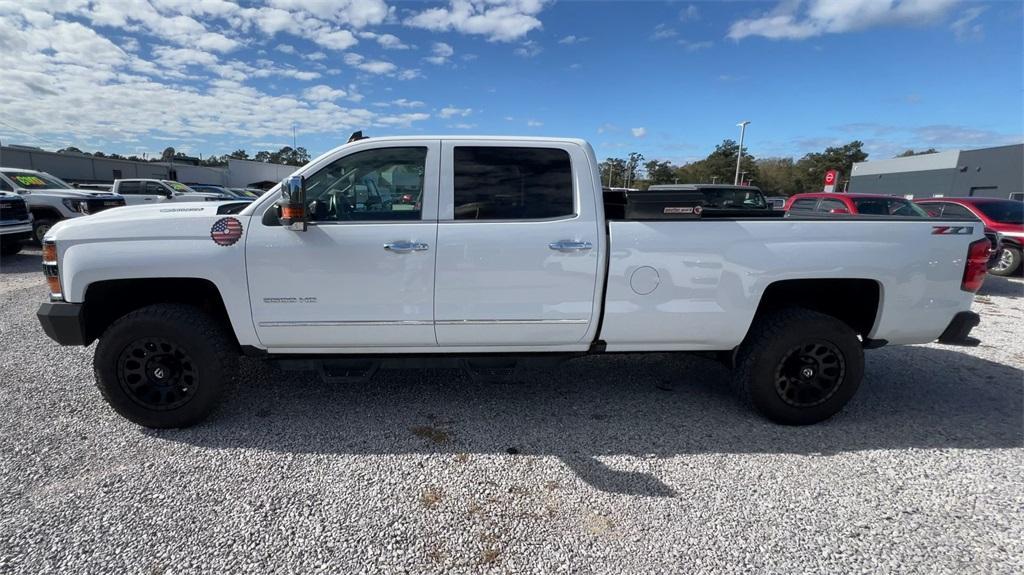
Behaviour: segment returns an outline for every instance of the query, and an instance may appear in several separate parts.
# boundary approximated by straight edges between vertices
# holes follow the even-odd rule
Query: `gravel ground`
[[[189,430],[153,432],[131,425],[110,411],[94,387],[90,349],[60,348],[42,334],[33,313],[46,294],[36,251],[0,263],[0,445],[0,573],[115,573],[580,572],[644,572],[1019,573],[1024,571],[1024,343],[1024,282],[990,277],[975,306],[984,319],[974,334],[984,342],[976,349],[929,345],[869,351],[866,378],[858,395],[841,415],[808,429],[773,426],[739,407],[727,390],[727,370],[706,359],[676,355],[590,357],[519,384],[475,383],[456,371],[383,371],[367,384],[329,385],[252,361],[243,362],[243,384],[211,421]]]

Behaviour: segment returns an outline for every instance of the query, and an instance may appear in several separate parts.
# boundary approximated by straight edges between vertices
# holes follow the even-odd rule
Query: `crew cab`
[[[936,197],[918,199],[914,201],[932,217],[971,217],[979,219],[984,225],[986,232],[999,238],[999,242],[989,271],[995,275],[1012,276],[1020,270],[1024,243],[1024,202],[1008,199],[973,197]]]
[[[126,202],[120,195],[108,192],[77,190],[62,180],[45,172],[18,168],[0,168],[0,192],[11,192],[19,194],[26,202],[33,217],[33,228],[31,237],[36,243],[40,242],[52,225],[63,220],[93,214],[115,207],[124,206]]]
[[[787,202],[785,209],[789,214],[808,213],[825,214],[915,217],[927,217],[926,213],[912,202],[904,198],[889,195],[848,193],[802,193],[791,196]]]
[[[232,200],[236,199],[229,194],[199,192],[177,181],[156,179],[119,179],[114,181],[112,190],[124,197],[128,205],[143,205],[148,203],[179,202],[213,201]]]
[[[32,237],[32,226],[33,220],[26,203],[22,197],[16,194],[7,192],[0,192],[0,255],[7,256],[19,253],[22,247],[22,242]]]
[[[726,209],[704,214],[669,197],[658,219],[606,219],[597,159],[590,145],[578,139],[440,136],[354,139],[312,161],[255,202],[133,206],[53,227],[45,239],[42,255],[51,298],[37,312],[44,332],[61,345],[87,345],[98,339],[94,359],[97,386],[117,413],[148,427],[183,427],[204,419],[237,376],[239,353],[317,370],[330,382],[371,375],[377,367],[461,366],[477,377],[500,376],[522,365],[544,365],[593,353],[707,352],[734,366],[734,385],[741,400],[777,423],[810,424],[832,416],[854,395],[864,372],[863,350],[888,344],[977,343],[968,334],[979,318],[969,307],[984,278],[989,244],[976,220],[912,218],[733,217]],[[412,202],[393,202],[408,193]]]

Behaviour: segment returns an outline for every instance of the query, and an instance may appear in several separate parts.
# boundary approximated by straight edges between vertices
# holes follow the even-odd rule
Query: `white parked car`
[[[210,203],[129,207],[53,227],[44,242],[44,266],[52,294],[37,314],[45,332],[59,344],[87,345],[98,338],[94,361],[98,386],[114,409],[132,421],[151,427],[182,427],[202,420],[237,374],[239,353],[275,360],[301,360],[331,378],[397,365],[458,365],[479,376],[521,365],[602,353],[715,352],[733,366],[738,396],[770,419],[787,424],[815,423],[838,412],[856,392],[864,370],[863,350],[888,344],[975,343],[967,336],[979,319],[969,308],[983,279],[990,245],[977,221],[960,219],[771,217],[743,217],[688,202],[692,194],[667,194],[661,211],[645,204],[645,220],[606,219],[596,158],[590,144],[576,139],[480,137],[395,137],[360,139],[329,151],[250,205]]]
[[[172,180],[150,179],[119,179],[114,181],[112,191],[123,195],[128,205],[154,204],[172,201],[176,202],[221,201],[234,199],[228,196],[212,193],[198,192],[183,184]]]
[[[25,200],[34,219],[32,239],[38,243],[53,224],[65,219],[94,214],[114,207],[125,206],[125,201],[121,196],[110,192],[78,190],[60,179],[45,172],[18,168],[8,168],[0,167],[0,192],[18,193]]]

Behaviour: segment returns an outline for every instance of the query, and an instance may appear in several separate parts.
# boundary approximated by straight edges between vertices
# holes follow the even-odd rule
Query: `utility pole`
[[[293,147],[292,145],[293,150],[296,149],[297,145],[296,134],[296,127],[294,123],[293,124]]]
[[[738,155],[735,174],[734,185],[738,185],[740,180],[740,168],[742,157],[744,139],[746,126],[752,122],[748,121],[743,121],[737,124],[741,129]]]

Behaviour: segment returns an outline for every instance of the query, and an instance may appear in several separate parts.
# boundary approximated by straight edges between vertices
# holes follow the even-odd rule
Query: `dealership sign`
[[[839,172],[833,169],[829,169],[825,174],[824,179],[824,192],[836,192],[836,184],[839,178]]]

